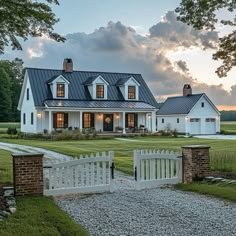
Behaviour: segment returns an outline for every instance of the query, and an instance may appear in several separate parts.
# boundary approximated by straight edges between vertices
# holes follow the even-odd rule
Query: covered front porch
[[[51,110],[37,111],[37,132],[44,132],[46,131],[50,133],[57,130],[71,130],[80,129],[81,132],[87,129],[95,129],[97,133],[110,132],[124,133],[145,132],[156,132],[156,111],[135,111],[131,110],[123,111],[92,111],[81,110],[79,111],[66,111],[56,109],[58,110]]]

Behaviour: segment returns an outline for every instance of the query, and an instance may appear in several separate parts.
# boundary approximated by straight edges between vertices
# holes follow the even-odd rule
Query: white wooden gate
[[[49,166],[44,167],[44,195],[56,195],[74,193],[89,193],[107,191],[112,191],[112,177],[114,176],[113,161],[114,152],[110,151],[107,155],[104,151],[101,155],[97,152],[96,156],[91,155],[90,157],[86,156],[85,157],[81,156],[80,159],[70,161],[61,163],[53,164]]]
[[[173,151],[145,150],[134,150],[134,165],[135,185],[135,189],[139,190],[145,188],[152,187],[156,187],[163,184],[174,184],[182,182],[182,157],[181,153],[171,152]]]

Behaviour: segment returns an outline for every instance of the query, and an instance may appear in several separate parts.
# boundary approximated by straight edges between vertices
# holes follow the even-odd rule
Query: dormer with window
[[[51,88],[52,95],[54,99],[68,99],[68,88],[69,82],[66,78],[61,75],[60,75],[56,77],[51,79],[48,83],[50,86],[50,90]]]
[[[103,77],[99,75],[100,76],[96,76],[88,78],[84,83],[85,86],[87,86],[89,91],[92,98],[92,99],[97,100],[95,99],[102,100],[106,100],[107,98],[107,92],[108,88],[107,88],[109,84]]]
[[[130,78],[123,78],[119,80],[118,81],[116,85],[118,86],[125,100],[139,100],[139,88],[140,84],[132,77],[128,77]]]

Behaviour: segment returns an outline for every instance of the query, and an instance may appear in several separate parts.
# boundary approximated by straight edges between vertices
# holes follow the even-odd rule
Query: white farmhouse
[[[166,100],[157,113],[158,126],[158,130],[164,130],[169,129],[173,130],[175,129],[180,133],[184,133],[193,135],[200,134],[215,134],[220,132],[220,113],[218,110],[205,93],[197,94],[192,94],[192,90],[190,84],[185,84],[183,90],[183,96],[174,97],[170,97]]]
[[[157,130],[156,123],[156,113],[159,107],[155,99],[144,80],[140,74],[99,72],[85,71],[74,71],[72,60],[68,58],[64,60],[63,69],[59,70],[49,69],[27,68],[26,71],[19,101],[18,108],[21,112],[21,131],[28,133],[41,133],[45,131],[49,132],[60,129],[81,129],[94,128],[99,132],[114,132],[118,130],[124,133],[129,132],[143,131],[154,132]]]

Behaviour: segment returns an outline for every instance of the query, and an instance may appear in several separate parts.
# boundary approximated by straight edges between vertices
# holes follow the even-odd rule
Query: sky
[[[218,78],[214,71],[220,63],[212,60],[212,55],[215,51],[218,36],[229,30],[217,24],[217,30],[213,32],[203,31],[196,31],[191,27],[176,20],[175,9],[179,4],[181,0],[137,0],[60,0],[60,6],[53,6],[53,11],[60,20],[55,26],[55,31],[65,36],[67,40],[63,43],[54,42],[46,37],[30,39],[22,43],[24,51],[13,51],[7,47],[5,54],[0,59],[12,59],[18,57],[23,59],[26,67],[54,68],[61,69],[64,58],[72,58],[75,70],[82,70],[141,73],[158,102],[162,102],[169,96],[177,96],[182,94],[182,88],[185,83],[191,84],[194,93],[206,93],[219,109],[236,109],[236,69],[232,70],[226,78]],[[225,12],[221,14],[227,16]]]

